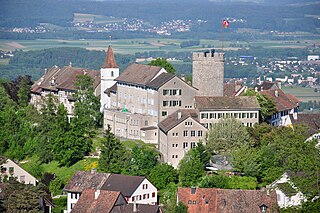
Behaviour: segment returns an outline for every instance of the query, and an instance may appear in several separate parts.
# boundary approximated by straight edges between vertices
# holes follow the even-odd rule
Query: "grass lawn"
[[[295,95],[298,99],[304,102],[306,102],[310,100],[313,100],[320,101],[320,93],[316,93],[313,88],[309,88],[296,86],[290,86],[286,87],[282,87],[282,90],[286,93]]]
[[[132,149],[134,146],[143,147],[141,146],[145,147],[148,147],[156,149],[156,145],[152,144],[147,144],[139,140],[131,141],[133,140],[123,140],[125,141],[121,141],[125,147],[130,148],[128,149]]]
[[[40,159],[36,156],[31,157],[25,160],[25,163],[21,163],[20,166],[30,173],[33,174],[35,169],[41,170],[44,174],[46,172],[55,174],[58,177],[65,183],[67,183],[72,176],[73,176],[76,171],[80,170],[89,171],[93,168],[96,168],[98,159],[94,158],[88,158],[84,159],[69,167],[65,167],[65,166],[60,167],[57,161],[53,161],[47,164],[42,164],[40,165],[36,162]],[[38,165],[39,168],[35,168],[34,165]]]

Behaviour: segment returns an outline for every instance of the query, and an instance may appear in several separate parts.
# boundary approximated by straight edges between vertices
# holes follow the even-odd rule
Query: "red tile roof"
[[[276,107],[277,110],[280,111],[289,110],[297,107],[298,105],[298,99],[294,98],[294,96],[293,95],[289,95],[289,96],[286,94],[280,89],[269,89],[271,90],[266,90],[259,92],[264,95],[265,95],[269,98],[275,103]]]
[[[90,188],[95,189],[100,189],[107,180],[110,174],[106,173],[91,172],[81,171],[77,171],[65,187],[64,190],[70,192],[81,192],[86,189]]]
[[[232,190],[228,189],[208,188],[178,188],[177,196],[178,201],[183,203],[188,206],[188,213],[203,213],[207,212],[214,213],[233,213],[237,212],[246,213],[257,213],[261,212],[260,206],[265,205],[268,207],[267,212],[279,212],[277,209],[277,199],[275,191],[271,191],[269,195],[265,192],[256,190]]]
[[[219,97],[197,96],[196,95],[195,100],[196,108],[199,110],[247,110],[251,109],[255,110],[260,109],[260,106],[255,96],[238,96],[226,97],[228,96],[220,97]]]
[[[312,135],[319,132],[320,128],[320,114],[304,114],[300,113],[302,114],[297,114],[297,120],[296,118],[295,120],[293,115],[290,115],[290,118],[293,125],[306,125],[309,129],[308,133],[310,134],[308,135]]]
[[[96,190],[94,189],[85,189],[81,194],[81,195],[78,201],[74,207],[71,212],[74,213],[109,213],[114,208],[121,193],[116,191],[112,191],[100,190],[100,192],[96,199],[95,196]]]
[[[100,71],[84,69],[85,68],[76,68],[68,66],[61,68],[54,66],[48,72],[35,82],[31,88],[31,91],[35,93],[40,93],[42,89],[54,91],[63,90],[67,90],[76,91],[76,88],[74,87],[74,83],[77,79],[78,74],[79,75],[89,75],[94,81],[94,88],[96,88],[100,83]]]
[[[224,96],[234,96],[245,86],[240,85],[242,84],[234,83],[224,83]]]
[[[118,68],[118,65],[116,63],[116,59],[115,61],[113,50],[111,46],[109,44],[108,49],[106,54],[106,58],[103,65],[102,64],[102,68]]]

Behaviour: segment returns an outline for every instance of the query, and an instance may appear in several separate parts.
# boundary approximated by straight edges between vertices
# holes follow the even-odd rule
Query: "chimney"
[[[179,111],[177,114],[177,120],[181,119],[182,115],[183,114]]]
[[[91,168],[91,174],[94,174],[96,171],[97,170],[93,168],[92,170]]]
[[[98,198],[100,194],[100,190],[96,190],[95,193],[95,199],[97,199]]]
[[[183,74],[181,74],[181,79],[184,81],[186,81],[185,75]]]
[[[282,85],[281,87],[282,83],[281,81],[277,81],[276,83],[279,89],[281,89]]]
[[[258,92],[258,87],[255,87],[255,92]]]
[[[275,90],[275,97],[279,97],[279,93],[278,90]]]
[[[262,85],[260,91],[263,91],[263,87]]]
[[[136,200],[135,198],[133,205],[133,212],[137,212],[137,207]]]

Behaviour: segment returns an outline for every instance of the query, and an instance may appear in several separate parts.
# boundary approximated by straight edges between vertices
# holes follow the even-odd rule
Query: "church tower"
[[[110,108],[111,107],[110,98],[103,92],[107,89],[113,86],[113,85],[117,82],[113,80],[119,76],[119,68],[115,60],[113,50],[111,46],[109,45],[106,55],[106,58],[100,70],[101,74],[101,100],[100,98],[101,106],[101,111],[106,108]]]
[[[224,53],[215,53],[214,48],[210,51],[200,52],[193,53],[192,58],[192,77],[193,75],[192,82],[193,86],[199,89],[198,94],[200,96],[223,96],[224,66]]]

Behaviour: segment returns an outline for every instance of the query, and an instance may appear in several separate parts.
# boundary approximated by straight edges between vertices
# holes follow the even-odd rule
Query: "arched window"
[[[114,77],[114,73],[115,72],[111,71],[111,77]]]

